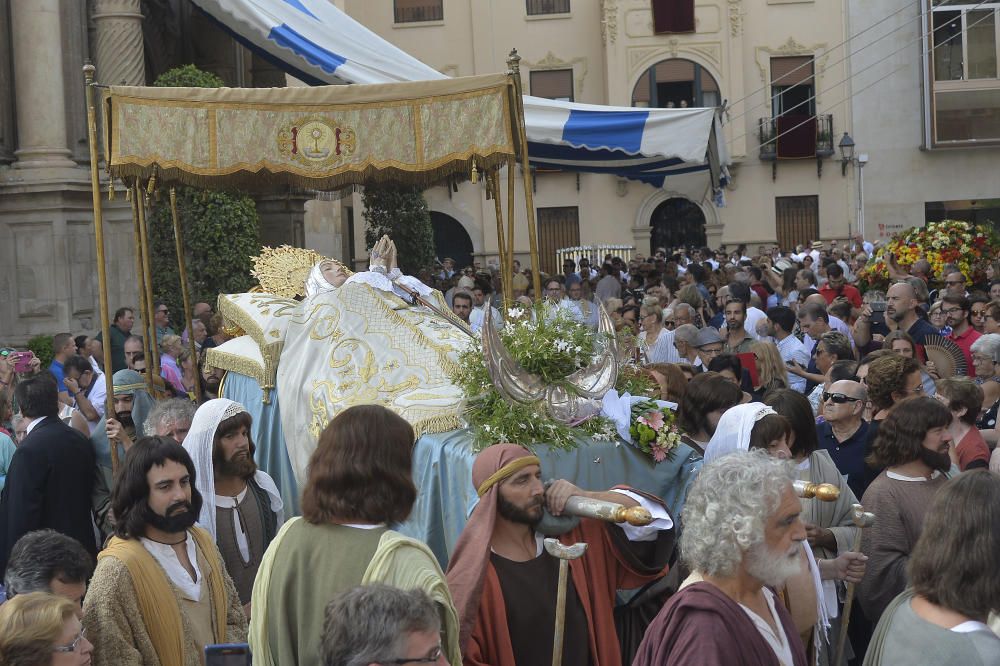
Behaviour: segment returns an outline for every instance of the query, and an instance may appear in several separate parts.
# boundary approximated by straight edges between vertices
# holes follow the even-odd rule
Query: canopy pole
[[[529,248],[532,265],[532,284],[536,299],[542,299],[540,275],[541,270],[538,252],[533,195],[532,176],[529,161],[526,133],[524,123],[523,89],[519,69],[520,57],[517,53],[516,49],[512,49],[507,61],[514,82],[516,111],[515,116],[521,151],[529,243]]]
[[[101,325],[102,347],[105,363],[105,381],[106,385],[105,412],[107,416],[114,415],[113,373],[109,372],[109,368],[113,369],[110,334],[103,221],[102,201],[99,178],[97,144],[96,113],[93,88],[96,71],[95,67],[88,63],[83,68],[87,109],[88,136],[93,204],[99,290],[99,301]],[[113,478],[117,476],[119,465],[117,444],[112,442],[110,446]]]
[[[142,273],[145,279],[146,301],[146,312],[148,323],[148,329],[149,345],[152,355],[147,361],[147,372],[155,379],[160,373],[159,351],[156,330],[150,263],[148,229],[145,214],[146,194],[136,181],[134,196],[138,198],[137,200],[142,260]]]
[[[176,189],[172,186],[169,191],[170,205],[175,241],[178,267],[182,292],[186,329],[188,333],[188,342],[194,368],[194,385],[195,403],[197,403],[201,395],[200,386],[200,371],[193,333],[193,326],[192,313],[186,273],[186,264],[183,251],[182,231],[178,214],[177,205]],[[183,379],[183,368],[181,368],[182,377]]]
[[[505,263],[500,266],[504,274],[508,276],[508,284],[507,288],[511,290],[511,298],[513,298],[512,290],[513,288],[513,270],[516,214],[515,213],[515,187],[514,182],[516,159],[512,157],[507,160],[507,172],[508,188],[507,199],[508,197],[507,210],[508,256]]]
[[[499,169],[490,170],[486,175],[494,202],[497,227],[498,251],[501,270],[501,283],[503,291],[503,301],[505,306],[509,306],[511,302],[508,287],[508,276],[503,272],[505,253],[506,255],[504,225],[503,220],[502,203],[500,199],[500,192]]]
[[[133,225],[134,244],[136,249],[135,262],[135,269],[138,283],[139,299],[138,307],[146,331],[142,339],[143,351],[151,357],[151,352],[148,346],[149,340],[148,320],[145,292],[145,280],[142,268],[143,264],[142,260],[140,231],[138,211],[138,195],[134,186],[129,184],[128,197],[131,202]],[[144,376],[148,391],[151,396],[155,396],[154,386],[152,378],[152,373],[147,371]]]

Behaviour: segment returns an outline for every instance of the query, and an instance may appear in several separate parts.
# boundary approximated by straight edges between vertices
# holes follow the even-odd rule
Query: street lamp
[[[842,160],[842,176],[846,177],[846,172],[848,164],[852,162],[854,158],[855,147],[855,143],[848,133],[845,131],[838,145]]]
[[[858,196],[857,213],[858,233],[864,238],[865,226],[863,167],[870,161],[867,153],[862,153],[855,156],[856,143],[848,133],[844,132],[838,146],[842,162],[842,175],[846,177],[847,166],[852,163],[858,164]]]

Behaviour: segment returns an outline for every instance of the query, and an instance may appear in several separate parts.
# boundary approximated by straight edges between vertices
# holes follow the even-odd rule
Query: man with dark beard
[[[931,397],[914,397],[896,404],[882,422],[867,462],[877,469],[885,469],[867,488],[861,501],[866,510],[876,514],[875,525],[866,530],[864,551],[869,557],[866,574],[857,588],[859,602],[868,619],[875,625],[890,601],[904,590],[908,583],[907,564],[922,530],[925,515],[934,496],[947,480],[945,473],[952,467],[949,452],[951,437],[948,430],[952,416],[946,405]]]
[[[239,598],[209,533],[194,525],[202,505],[202,497],[194,487],[197,480],[194,464],[182,446],[169,438],[149,437],[139,440],[128,453],[112,497],[112,509],[116,517],[115,536],[98,556],[98,563],[84,603],[84,623],[88,639],[94,644],[93,661],[94,666],[151,665],[201,666],[205,645],[246,641],[246,621]]]
[[[147,385],[141,375],[133,370],[120,370],[113,375],[113,404],[115,413],[113,418],[107,418],[105,428],[97,427],[94,433],[104,430],[108,440],[116,441],[126,452],[141,434],[145,421],[155,402],[147,391]],[[106,454],[110,457],[110,449]],[[110,467],[110,459],[106,462]],[[100,449],[97,454],[102,455]]]
[[[215,539],[248,617],[253,584],[264,553],[284,521],[283,506],[278,489],[269,475],[257,469],[254,459],[255,447],[250,434],[252,419],[241,404],[225,399],[215,399],[205,403],[196,411],[183,445],[191,456],[197,473],[196,489],[203,499],[198,521]]]
[[[802,506],[793,489],[793,466],[760,450],[727,454],[705,465],[689,491],[684,507],[681,558],[692,569],[692,575],[661,609],[647,631],[632,666],[771,666],[806,666],[807,657],[791,616],[770,588],[778,588],[801,571],[802,542],[806,539],[806,529],[800,517]]]
[[[630,506],[643,505],[655,519],[648,527],[618,526],[587,518],[558,537],[564,545],[585,541],[589,547],[583,556],[570,562],[565,608],[565,636],[562,663],[620,666],[622,657],[613,617],[617,589],[635,589],[660,576],[673,549],[674,525],[661,500],[632,489],[618,488],[605,492],[587,492],[562,479],[544,489],[539,458],[517,444],[495,444],[477,455],[471,475],[480,498],[452,554],[447,575],[461,625],[462,650],[466,666],[511,666],[546,663],[551,660],[559,568],[559,560],[544,552],[542,536],[536,531],[545,507],[555,516],[561,515],[569,496],[582,496]]]

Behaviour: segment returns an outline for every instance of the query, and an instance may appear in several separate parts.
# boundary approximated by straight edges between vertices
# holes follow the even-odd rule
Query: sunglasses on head
[[[822,398],[823,402],[831,401],[836,404],[843,404],[849,402],[855,402],[860,401],[860,398],[849,396],[842,393],[838,393],[822,392]]]

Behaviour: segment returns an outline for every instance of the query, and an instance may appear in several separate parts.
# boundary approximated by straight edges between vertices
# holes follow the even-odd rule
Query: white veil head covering
[[[216,538],[216,507],[213,457],[215,433],[222,422],[236,415],[247,411],[241,404],[227,399],[221,398],[207,401],[197,409],[187,436],[182,445],[192,458],[196,473],[195,486],[202,496],[202,506],[198,522]],[[254,480],[269,496],[271,509],[277,514],[279,527],[283,522],[283,504],[274,481],[265,473],[259,470],[254,474]]]
[[[330,259],[326,259],[314,265],[310,272],[305,284],[306,297],[309,298],[321,293],[325,293],[334,291],[338,288],[328,282],[322,272],[323,265],[327,263],[339,264],[340,263]],[[345,274],[349,275],[346,270]]]
[[[767,415],[776,413],[772,408],[759,402],[753,402],[734,406],[723,413],[715,432],[704,451],[704,463],[708,464],[713,460],[734,452],[748,450],[752,430],[757,421]]]

